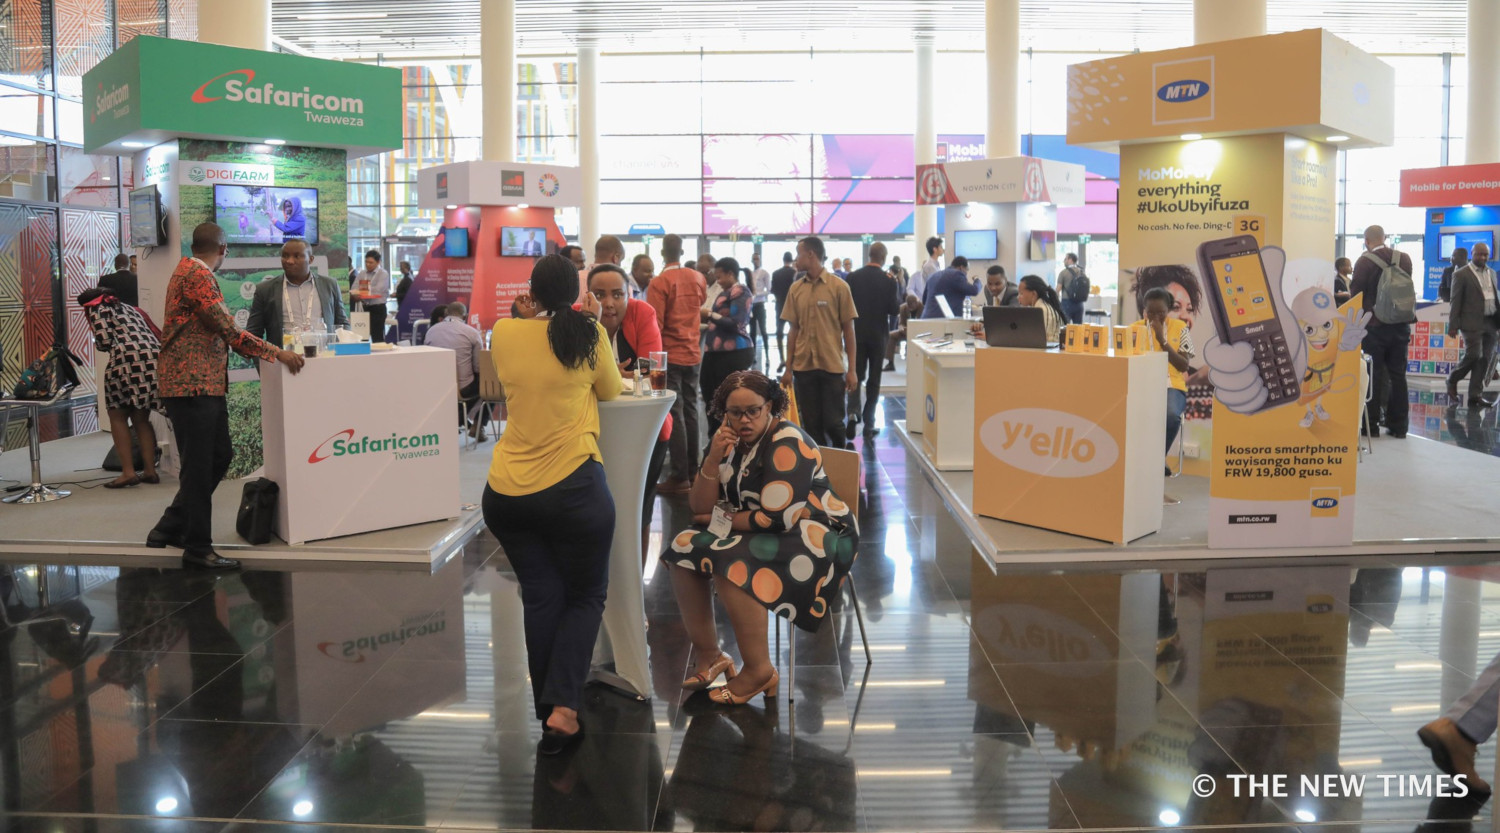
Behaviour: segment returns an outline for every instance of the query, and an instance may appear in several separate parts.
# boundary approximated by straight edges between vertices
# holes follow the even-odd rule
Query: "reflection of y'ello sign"
[[[1079,416],[1055,410],[1038,408],[1021,408],[999,413],[986,420],[979,430],[981,442],[987,451],[1006,464],[1031,473],[1064,478],[1087,477],[1107,471],[1114,466],[1119,456],[1118,444],[1102,427]]]

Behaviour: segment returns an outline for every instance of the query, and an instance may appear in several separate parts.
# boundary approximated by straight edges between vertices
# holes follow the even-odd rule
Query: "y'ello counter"
[[[411,347],[365,355],[321,357],[309,360],[297,376],[269,363],[262,368],[262,432],[266,476],[280,486],[276,533],[292,544],[458,517],[460,505],[456,376],[453,351],[437,348]]]

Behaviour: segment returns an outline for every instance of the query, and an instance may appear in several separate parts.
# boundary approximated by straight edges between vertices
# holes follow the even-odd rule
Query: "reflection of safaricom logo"
[[[188,178],[195,183],[200,183],[204,181],[206,177],[205,169],[200,165],[193,165],[188,172]]]
[[[92,124],[98,117],[124,104],[130,99],[131,89],[129,84],[122,85],[105,92],[102,82],[98,84],[94,112],[89,115]]]
[[[439,456],[441,439],[439,434],[434,433],[418,435],[403,436],[393,433],[387,438],[362,437],[356,441],[354,429],[346,429],[335,434],[318,445],[308,457],[308,463],[314,464],[335,458],[382,453],[393,453],[396,460]]]
[[[308,121],[363,126],[363,118],[327,115],[334,113],[363,115],[364,103],[362,98],[315,92],[307,85],[300,91],[276,88],[274,83],[254,84],[256,71],[246,68],[223,73],[206,81],[193,92],[190,100],[198,105],[219,101],[239,102],[304,110]],[[224,79],[221,87],[215,84]]]
[[[407,625],[380,633],[340,642],[319,642],[316,647],[319,651],[330,658],[350,663],[363,663],[366,659],[366,652],[373,654],[387,647],[399,647],[410,640],[440,633],[446,629],[445,611],[439,610],[436,614],[419,625]]]

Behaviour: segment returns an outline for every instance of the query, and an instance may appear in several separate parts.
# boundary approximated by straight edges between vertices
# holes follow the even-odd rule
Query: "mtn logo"
[[[523,171],[502,170],[501,195],[505,197],[525,197],[525,175]]]

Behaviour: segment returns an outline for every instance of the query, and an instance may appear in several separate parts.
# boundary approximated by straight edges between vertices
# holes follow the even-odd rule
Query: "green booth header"
[[[177,137],[284,144],[347,149],[351,159],[402,147],[402,83],[399,69],[141,35],[131,40],[84,75],[85,152],[124,155]]]

